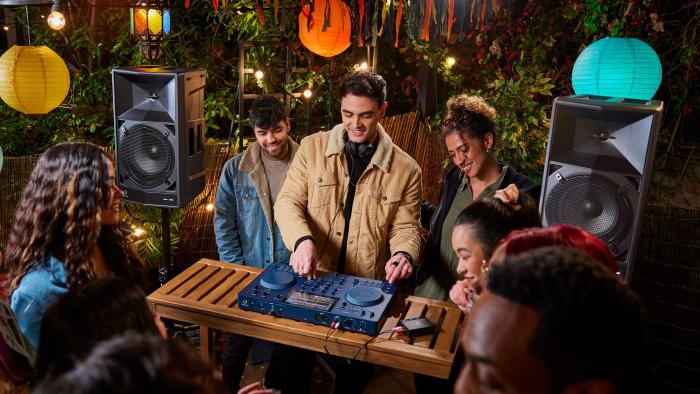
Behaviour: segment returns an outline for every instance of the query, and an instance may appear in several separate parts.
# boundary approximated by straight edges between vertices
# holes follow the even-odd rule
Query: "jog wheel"
[[[353,288],[347,292],[345,297],[347,301],[354,305],[365,307],[372,306],[378,304],[382,301],[383,297],[380,291],[375,288],[368,287],[362,286],[358,286]]]
[[[278,290],[287,288],[292,286],[295,282],[295,278],[291,273],[282,271],[268,271],[263,274],[260,281],[260,284],[265,287],[272,290]]]

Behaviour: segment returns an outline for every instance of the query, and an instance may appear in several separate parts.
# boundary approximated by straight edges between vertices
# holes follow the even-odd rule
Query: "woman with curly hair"
[[[529,178],[517,172],[513,167],[497,160],[493,152],[497,141],[497,136],[495,124],[496,110],[481,97],[462,94],[449,99],[447,103],[448,113],[441,130],[448,154],[454,165],[447,173],[443,181],[443,190],[441,199],[430,220],[430,234],[427,241],[422,264],[417,275],[418,283],[415,294],[423,297],[441,300],[449,300],[449,291],[455,282],[463,278],[457,272],[458,258],[453,250],[451,241],[453,229],[457,216],[468,206],[476,200],[494,196],[498,190],[514,184],[521,194],[528,194],[535,202],[539,200],[539,186]]]
[[[56,145],[41,155],[24,189],[17,207],[6,250],[5,269],[9,270],[11,301],[11,307],[22,331],[35,347],[38,341],[41,321],[46,310],[62,294],[95,278],[114,275],[126,278],[145,288],[147,279],[146,268],[128,238],[128,229],[120,223],[120,203],[123,193],[117,186],[114,165],[108,153],[91,143],[71,142]]]

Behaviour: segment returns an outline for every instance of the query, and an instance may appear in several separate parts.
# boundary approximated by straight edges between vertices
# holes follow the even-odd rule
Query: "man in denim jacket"
[[[289,263],[290,253],[283,243],[273,212],[273,205],[284,180],[290,164],[298,148],[297,144],[288,137],[290,126],[289,120],[279,100],[271,96],[261,96],[251,105],[250,114],[256,140],[245,151],[226,162],[222,170],[215,202],[214,226],[219,255],[221,261],[263,268],[272,263]],[[233,393],[238,390],[248,354],[252,345],[252,338],[231,333],[224,356],[223,376]]]

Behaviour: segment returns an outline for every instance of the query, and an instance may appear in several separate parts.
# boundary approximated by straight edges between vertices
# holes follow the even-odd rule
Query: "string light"
[[[3,30],[5,31],[9,31],[9,26],[3,26]]]
[[[49,14],[49,15],[47,19],[47,22],[50,28],[54,30],[60,30],[64,28],[66,22],[65,19],[64,14],[59,11],[54,11]]]
[[[309,99],[307,98],[311,98],[313,93],[312,92],[310,89],[305,89],[303,92],[303,97]]]
[[[146,233],[146,232],[143,228],[139,227],[136,227],[133,233],[135,237],[140,237]]]
[[[456,64],[456,59],[453,57],[451,56],[446,58],[446,63],[448,67],[451,67]]]
[[[65,27],[66,21],[64,14],[62,12],[62,6],[60,0],[54,0],[53,4],[51,8],[51,12],[47,18],[47,22],[50,28],[54,30],[60,30]]]
[[[212,203],[207,203],[205,207],[206,211],[210,212],[214,210],[214,204]]]
[[[255,71],[254,75],[257,80],[262,80],[264,76],[264,75],[263,71],[259,70],[258,70],[256,71]]]
[[[362,62],[359,67],[360,69],[361,70],[366,71],[368,69],[368,65],[367,62]]]

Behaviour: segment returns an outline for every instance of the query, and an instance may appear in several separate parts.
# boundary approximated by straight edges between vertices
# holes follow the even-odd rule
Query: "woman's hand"
[[[246,386],[240,389],[237,394],[272,394],[274,393],[273,389],[264,389],[260,381],[257,382],[253,383]]]
[[[473,277],[470,277],[463,280],[457,281],[453,286],[449,293],[451,301],[464,311],[468,311],[471,307],[472,303],[472,298],[474,294],[474,291],[471,287],[474,281]]]
[[[522,208],[521,204],[519,202],[519,191],[518,187],[514,184],[510,184],[503,189],[500,189],[495,192],[494,198],[501,200],[505,204],[509,206],[516,211]]]

